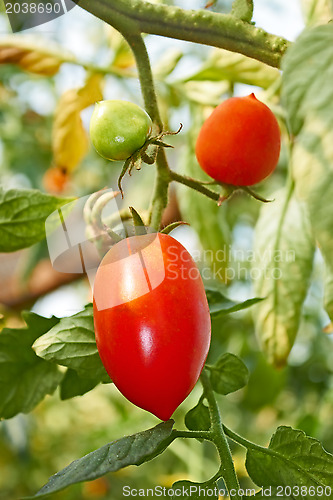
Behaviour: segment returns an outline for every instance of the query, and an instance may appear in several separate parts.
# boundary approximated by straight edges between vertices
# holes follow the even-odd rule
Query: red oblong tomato
[[[248,186],[258,183],[269,175],[275,168],[278,162],[280,151],[280,131],[278,123],[272,111],[252,94],[245,97],[233,97],[226,100],[216,107],[212,113],[204,123],[199,133],[196,144],[196,156],[201,167],[211,177],[219,182],[239,186]]]
[[[121,241],[112,247],[102,261],[97,271],[94,286],[94,321],[97,346],[103,364],[114,383],[123,395],[134,404],[152,413],[163,420],[169,419],[174,411],[192,390],[198,379],[202,370],[209,350],[211,330],[210,315],[203,284],[198,270],[191,256],[181,244],[169,235],[158,233],[131,237]]]

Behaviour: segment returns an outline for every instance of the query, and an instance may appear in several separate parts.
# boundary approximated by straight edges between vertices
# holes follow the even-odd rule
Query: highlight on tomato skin
[[[252,93],[245,97],[233,97],[226,100],[217,107],[203,124],[196,141],[196,156],[199,164],[206,173],[218,182],[239,186],[250,186],[260,182],[272,173],[278,163],[281,144],[281,135],[278,123],[273,112]]]
[[[112,247],[101,262],[95,278],[93,298],[95,332],[98,351],[104,366],[116,386],[127,399],[139,407],[152,413],[162,420],[168,420],[176,409],[193,389],[201,373],[207,357],[211,339],[211,325],[208,304],[203,284],[197,267],[187,250],[176,240],[169,235],[157,233],[131,237],[121,241]]]

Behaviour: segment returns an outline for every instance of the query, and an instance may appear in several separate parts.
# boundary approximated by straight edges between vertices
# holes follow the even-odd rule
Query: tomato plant
[[[189,10],[179,6],[185,1],[76,0],[78,23],[83,13],[84,29],[72,34],[81,24],[64,22],[61,30],[45,30],[41,41],[29,36],[10,34],[0,38],[0,152],[2,180],[0,195],[0,447],[4,452],[5,473],[0,475],[1,499],[30,498],[40,485],[40,478],[52,476],[35,498],[56,493],[61,499],[151,496],[153,486],[166,485],[163,496],[200,498],[299,497],[332,498],[333,459],[332,416],[333,248],[333,117],[332,1],[301,0],[305,30],[300,33],[296,7],[263,0],[254,10],[253,0],[234,0],[228,13],[228,2],[196,1]],[[267,33],[260,4],[272,12],[267,25],[278,17],[292,21]],[[111,169],[90,147],[86,118],[97,101],[90,124],[91,140],[100,155],[110,160],[125,160]],[[277,166],[277,173],[255,193],[250,186],[266,178]],[[264,104],[252,94],[239,98],[245,86],[244,96],[256,88],[264,97]],[[129,465],[148,465],[107,476]],[[68,42],[79,36],[73,52],[67,52]],[[294,42],[280,35],[292,29]],[[122,180],[127,173],[132,176],[122,190]],[[47,43],[59,32],[58,45]],[[173,39],[169,44],[161,41],[156,35]],[[81,457],[68,465],[68,456]],[[92,481],[64,491],[67,486]],[[176,241],[179,235],[188,251]],[[77,447],[68,453],[68,442]],[[279,157],[281,139],[284,153]]]
[[[248,186],[258,183],[272,173],[278,162],[280,150],[280,129],[274,114],[265,104],[256,99],[253,93],[245,97],[232,97],[221,103],[212,113],[204,123],[199,133],[196,144],[196,155],[199,163],[203,170],[214,179],[220,182],[237,186]]]
[[[97,346],[102,361],[112,380],[125,397],[138,406],[151,412],[163,420],[168,420],[174,411],[192,390],[202,370],[207,356],[210,343],[210,318],[207,300],[199,271],[187,250],[176,240],[169,235],[157,233],[131,237],[120,242],[111,248],[102,261],[97,272],[94,287],[94,321]]]
[[[128,158],[143,145],[151,132],[152,122],[147,112],[134,103],[120,100],[107,100],[96,103],[90,122],[90,136],[93,144],[98,153],[103,157],[110,160],[124,160]]]

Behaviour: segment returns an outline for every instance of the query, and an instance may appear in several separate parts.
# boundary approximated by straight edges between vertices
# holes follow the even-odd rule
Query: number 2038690
[[[288,497],[292,498],[299,497],[316,497],[331,498],[332,488],[328,486],[325,487],[321,486],[309,486],[311,487],[304,486],[300,486],[294,485],[296,486],[276,486],[276,497]]]
[[[63,8],[60,2],[52,3],[51,2],[45,3],[30,3],[26,2],[22,3],[15,2],[6,2],[5,6],[7,14],[45,14],[43,13],[49,14],[53,13],[54,14],[59,14],[63,12]]]

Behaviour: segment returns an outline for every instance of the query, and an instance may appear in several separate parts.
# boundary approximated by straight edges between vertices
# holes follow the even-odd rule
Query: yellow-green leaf
[[[274,202],[263,205],[255,232],[255,257],[252,270],[252,276],[257,276],[254,280],[255,294],[267,298],[254,307],[256,332],[261,346],[269,362],[277,366],[283,366],[286,362],[298,331],[301,315],[302,306],[307,292],[311,273],[315,247],[311,227],[306,208],[284,189],[273,194]]]

